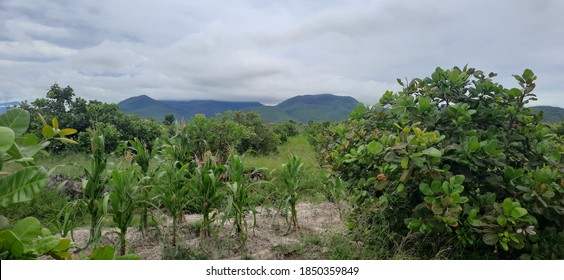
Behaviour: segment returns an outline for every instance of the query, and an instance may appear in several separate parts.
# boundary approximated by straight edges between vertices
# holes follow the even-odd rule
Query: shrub
[[[334,129],[333,142],[325,154],[326,160],[341,177],[349,182],[356,194],[353,215],[359,217],[372,211],[378,219],[351,219],[350,227],[376,227],[376,223],[383,223],[400,238],[412,231],[419,231],[425,236],[433,235],[442,240],[449,236],[455,237],[451,244],[468,259],[493,254],[500,258],[564,258],[564,186],[562,150],[562,141],[541,122],[541,117],[523,106],[537,98],[532,92],[535,87],[536,76],[528,69],[521,75],[513,75],[521,87],[508,89],[493,81],[494,73],[487,75],[482,71],[467,67],[455,68],[448,70],[437,68],[431,77],[404,82],[397,80],[404,89],[396,93],[387,91],[373,108],[361,106],[350,115],[348,122]]]

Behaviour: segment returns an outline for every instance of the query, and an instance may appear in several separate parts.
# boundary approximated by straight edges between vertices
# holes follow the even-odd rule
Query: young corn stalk
[[[97,130],[93,130],[89,129],[91,145],[91,170],[84,169],[87,179],[83,182],[84,186],[84,197],[86,201],[88,211],[91,217],[90,237],[87,243],[87,246],[98,242],[101,236],[101,228],[104,216],[107,212],[108,202],[108,196],[104,196],[104,187],[107,180],[104,176],[105,174],[107,162],[107,157],[105,151],[105,144],[104,133]]]
[[[199,163],[192,175],[191,181],[195,194],[194,198],[197,204],[200,208],[203,219],[200,230],[200,239],[202,245],[206,237],[209,237],[211,232],[211,224],[215,219],[216,213],[211,214],[219,206],[223,199],[223,196],[221,190],[224,184],[220,181],[220,176],[223,171],[224,167],[223,165],[218,165],[209,151],[204,154],[203,163]]]
[[[279,209],[284,211],[284,215],[288,224],[288,232],[291,230],[292,224],[295,230],[296,235],[299,239],[299,227],[296,207],[299,197],[303,190],[303,186],[301,182],[301,179],[303,171],[303,163],[301,163],[301,159],[292,155],[289,159],[287,164],[281,166],[282,170],[281,179],[282,179],[283,193],[280,203]],[[288,211],[290,211],[291,216],[289,222],[288,217]]]
[[[127,230],[132,221],[134,209],[137,204],[138,178],[135,171],[130,167],[123,170],[116,169],[112,171],[110,184],[113,189],[109,196],[111,209],[111,214],[114,222],[120,231],[119,233],[120,245],[120,255],[125,255],[126,251],[126,238]]]
[[[157,174],[157,183],[154,188],[158,194],[157,198],[171,216],[173,220],[172,227],[172,244],[175,248],[176,246],[178,222],[183,213],[183,209],[190,203],[189,188],[186,177],[187,171],[189,164],[185,164],[178,168],[179,164],[178,162],[171,162],[163,166],[163,170]]]
[[[222,224],[228,219],[232,217],[236,235],[238,236],[241,248],[243,248],[248,238],[248,225],[245,217],[248,212],[253,213],[253,226],[256,226],[256,214],[250,194],[250,186],[245,182],[249,179],[244,173],[243,161],[239,155],[232,155],[229,159],[229,165],[227,166],[227,170],[230,180],[227,184],[229,190],[227,200],[227,206],[225,210],[225,215]]]
[[[152,187],[152,178],[149,167],[151,159],[155,157],[156,153],[156,149],[149,150],[137,137],[133,140],[129,140],[130,147],[135,153],[134,161],[140,166],[143,177],[143,181],[144,183],[140,189],[141,195],[142,197],[139,201],[139,205],[141,209],[141,213],[139,227],[141,231],[143,236],[145,237],[148,226],[148,212],[150,196],[150,192]]]

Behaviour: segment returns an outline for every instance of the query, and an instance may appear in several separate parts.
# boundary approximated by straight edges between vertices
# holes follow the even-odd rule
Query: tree
[[[169,126],[171,125],[175,122],[175,118],[174,114],[170,113],[168,114],[166,114],[162,123],[167,126]]]
[[[536,77],[531,70],[525,70],[522,75],[514,75],[520,87],[508,89],[493,81],[495,73],[485,75],[483,71],[465,67],[461,69],[456,67],[448,70],[438,69],[429,77],[405,82],[398,80],[403,90],[396,93],[387,91],[373,108],[361,106],[352,113],[345,125],[334,127],[333,142],[324,156],[334,170],[350,183],[357,196],[351,228],[373,229],[384,226],[398,238],[405,236],[411,231],[419,232],[430,238],[437,238],[434,242],[417,242],[422,246],[455,240],[456,243],[446,244],[473,258],[491,254],[493,246],[502,258],[562,258],[564,250],[564,193],[563,144],[561,139],[552,134],[549,127],[541,122],[541,117],[523,106],[537,98],[533,93]]]

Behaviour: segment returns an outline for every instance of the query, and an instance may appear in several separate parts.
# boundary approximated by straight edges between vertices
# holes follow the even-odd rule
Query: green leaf
[[[507,222],[507,218],[504,216],[502,215],[498,217],[497,220],[498,224],[501,226],[505,226]]]
[[[54,117],[52,120],[52,124],[55,130],[58,130],[59,128],[58,120]]]
[[[465,176],[463,175],[458,175],[451,177],[449,180],[451,185],[460,185],[464,182],[465,178]]]
[[[22,242],[16,237],[12,231],[8,230],[4,230],[0,231],[0,252],[2,252],[9,251],[13,256],[17,257],[21,256],[24,252],[24,247]]]
[[[41,192],[48,182],[48,173],[43,167],[37,166],[32,166],[21,169],[10,175],[0,178],[0,207],[8,207],[14,204],[31,200],[35,195]]]
[[[24,134],[27,130],[29,126],[30,121],[30,117],[27,111],[19,108],[10,108],[7,112],[0,116],[0,126],[8,127],[12,129],[16,136],[20,136]]]
[[[437,158],[442,156],[442,152],[439,150],[433,147],[426,149],[421,152],[425,155],[426,155]]]
[[[367,149],[370,153],[374,154],[378,154],[383,151],[383,147],[384,148],[382,144],[376,141],[372,141],[367,145]]]
[[[525,69],[522,76],[525,81],[532,79],[533,79],[534,75],[533,71],[529,69]]]
[[[506,198],[503,202],[502,204],[503,208],[503,212],[508,216],[510,216],[510,214],[513,209],[513,203],[511,199],[510,198]]]
[[[66,136],[71,135],[77,133],[77,130],[72,128],[66,128],[61,130],[60,130],[58,134],[62,136]]]
[[[49,252],[54,250],[61,242],[60,238],[55,236],[47,236],[47,237],[39,239],[34,243],[36,252],[41,255]]]
[[[405,188],[405,185],[402,183],[400,183],[397,187],[396,191],[399,192],[403,192]]]
[[[430,105],[430,99],[426,97],[421,97],[423,96],[419,97],[418,98],[418,103],[419,111],[422,112],[423,112],[429,109]]]
[[[38,145],[39,143],[39,139],[36,135],[32,134],[26,134],[23,138],[23,145],[26,146],[31,146]]]
[[[424,183],[420,183],[419,188],[420,191],[425,195],[430,196],[434,195],[434,193],[430,186],[428,184]]]
[[[98,247],[94,249],[90,258],[93,260],[113,260],[115,251],[114,247],[110,246],[111,245],[107,245],[103,247]]]
[[[71,144],[78,144],[78,142],[74,141],[74,140],[62,137],[58,137],[60,138],[53,138],[56,140],[60,141],[64,143]]]
[[[15,139],[15,135],[14,131],[10,128],[6,127],[0,127],[0,157],[4,153],[10,149],[10,148],[14,143]]]
[[[409,161],[409,157],[406,156],[405,158],[404,156],[401,162],[401,166],[403,169],[407,169]]]
[[[519,218],[524,216],[527,215],[528,211],[525,209],[521,207],[516,207],[514,208],[513,208],[510,214],[511,217],[515,218]]]
[[[443,208],[441,205],[437,204],[433,204],[431,208],[431,210],[432,210],[434,214],[439,215],[441,215],[442,214],[444,209]]]
[[[46,138],[51,138],[55,135],[55,131],[54,131],[53,127],[52,127],[48,125],[44,125],[42,129],[42,135]]]
[[[484,234],[482,240],[483,238],[484,243],[488,245],[494,245],[498,243],[499,239],[497,234],[495,233],[486,233],[488,234]]]
[[[139,255],[133,254],[127,254],[125,255],[116,257],[115,260],[142,260],[142,259]]]
[[[412,220],[408,223],[408,228],[411,230],[415,230],[419,229],[420,225],[421,227],[422,222],[420,220],[416,219]]]
[[[25,244],[29,243],[40,234],[41,230],[41,225],[38,219],[31,217],[27,217],[17,222],[12,230],[15,236]]]

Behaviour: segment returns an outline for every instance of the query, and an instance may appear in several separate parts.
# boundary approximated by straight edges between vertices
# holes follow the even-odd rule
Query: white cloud
[[[564,41],[564,1],[473,1],[469,2],[419,1],[204,1],[136,1],[134,8],[129,1],[10,1],[0,2],[0,47],[0,101],[41,98],[52,84],[69,85],[83,98],[117,102],[133,95],[146,94],[159,99],[196,99],[255,100],[271,104],[299,94],[330,93],[353,96],[363,102],[374,103],[386,89],[397,90],[396,78],[429,76],[435,67],[470,66],[499,73],[499,81],[507,87],[515,86],[511,75],[530,67],[539,76],[537,89],[539,103],[564,106],[562,85],[564,81],[564,56],[561,51]]]

